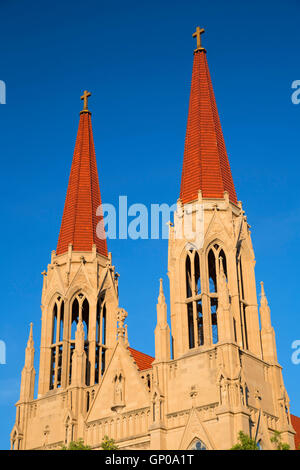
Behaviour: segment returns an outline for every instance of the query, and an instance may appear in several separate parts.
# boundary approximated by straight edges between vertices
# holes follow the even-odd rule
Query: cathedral
[[[203,29],[196,27],[194,55],[180,194],[178,199],[176,223],[169,223],[168,272],[170,287],[170,302],[167,306],[162,279],[158,287],[157,321],[154,333],[155,358],[132,348],[129,343],[126,321],[127,313],[122,307],[118,292],[119,277],[107,248],[103,215],[99,210],[101,199],[88,98],[90,94],[85,91],[63,214],[56,251],[52,251],[47,269],[43,272],[41,334],[37,396],[35,396],[34,342],[32,323],[25,353],[25,363],[21,376],[20,398],[16,405],[16,419],[11,434],[11,449],[59,449],[80,438],[93,449],[98,450],[105,435],[115,440],[119,450],[226,450],[236,444],[239,430],[254,438],[259,449],[274,449],[271,439],[275,431],[279,431],[283,442],[295,449],[294,417],[290,415],[289,400],[277,356],[275,336],[264,286],[261,282],[259,303],[257,298],[254,255],[249,224],[241,203],[237,198],[218,113],[205,50],[201,43]],[[178,228],[183,227],[188,213],[194,227],[200,215],[203,219],[203,242],[195,245],[184,236],[177,237]],[[169,308],[170,326],[167,313]]]

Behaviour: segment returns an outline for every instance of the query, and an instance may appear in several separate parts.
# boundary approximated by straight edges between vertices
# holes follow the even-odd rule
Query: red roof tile
[[[183,164],[180,197],[184,204],[197,199],[199,190],[202,190],[202,196],[205,198],[223,198],[224,191],[228,191],[230,200],[236,204],[237,199],[219,117],[207,62],[206,51],[203,49],[195,51],[193,67],[191,88]]]
[[[80,117],[79,126],[70,175],[58,243],[56,251],[57,255],[67,252],[69,244],[73,244],[73,251],[91,251],[94,243],[99,253],[107,257],[107,245],[104,230],[102,226],[103,237],[99,238],[96,233],[97,224],[103,220],[102,216],[96,216],[96,210],[101,204],[101,199],[93,137],[90,112],[81,112]]]
[[[294,428],[296,432],[295,439],[295,444],[296,450],[300,450],[300,418],[294,415],[291,415],[291,421]]]
[[[145,370],[150,369],[155,358],[136,350],[130,347],[127,348],[130,352],[133,358],[136,363],[139,370]]]

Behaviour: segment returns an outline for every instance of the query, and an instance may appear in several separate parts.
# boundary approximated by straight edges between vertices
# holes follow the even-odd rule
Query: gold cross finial
[[[81,113],[85,112],[89,112],[88,107],[88,97],[92,96],[91,95],[91,93],[86,90],[82,93],[84,94],[81,97],[81,101],[82,99],[84,103],[83,107],[83,111],[82,109]]]
[[[205,50],[201,45],[201,34],[202,34],[206,31],[198,26],[197,25],[195,33],[193,33],[193,37],[196,37],[197,39],[197,49],[196,47],[195,52],[199,50]]]

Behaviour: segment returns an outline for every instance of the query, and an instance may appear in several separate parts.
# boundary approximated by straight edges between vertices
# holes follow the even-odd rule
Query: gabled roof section
[[[136,350],[130,347],[127,348],[130,352],[133,358],[136,363],[139,370],[145,370],[150,369],[155,358]]]
[[[68,251],[68,245],[72,244],[74,251],[91,251],[94,244],[96,245],[97,252],[104,256],[108,256],[107,247],[103,223],[103,216],[96,215],[96,211],[101,204],[101,199],[96,161],[91,120],[91,113],[85,108],[80,114],[79,125],[72,164],[59,237],[56,252],[58,256]],[[98,224],[98,234],[95,232]],[[102,237],[98,237],[100,231]]]
[[[228,191],[230,201],[237,204],[237,199],[226,149],[219,117],[206,56],[206,52],[204,48],[197,48],[194,53],[194,57],[191,88],[185,145],[181,185],[180,198],[184,204],[197,199],[199,190],[201,190],[203,198],[224,198],[224,191]]]

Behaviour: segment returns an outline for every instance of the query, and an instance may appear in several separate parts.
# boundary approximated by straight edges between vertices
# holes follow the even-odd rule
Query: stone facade
[[[198,187],[198,198],[187,202],[178,201],[178,215],[175,226],[170,223],[168,265],[171,330],[167,320],[167,306],[161,280],[157,306],[157,325],[155,329],[155,359],[130,348],[125,322],[127,314],[119,305],[118,284],[119,279],[110,254],[101,253],[93,243],[90,251],[74,251],[72,241],[65,252],[52,252],[51,261],[43,275],[42,316],[38,395],[34,399],[34,347],[31,327],[22,374],[20,399],[17,404],[16,421],[11,434],[11,446],[15,449],[56,449],[80,438],[94,449],[99,449],[104,435],[115,439],[120,449],[228,449],[235,444],[240,430],[254,437],[263,449],[273,449],[270,439],[275,430],[282,432],[282,439],[294,448],[294,432],[289,411],[289,400],[282,377],[282,369],[277,360],[275,337],[263,284],[258,308],[255,273],[255,259],[249,226],[241,203],[233,200],[227,191],[217,197],[205,197]],[[186,236],[177,236],[189,215],[195,228],[199,217],[203,221],[202,230],[203,239],[200,245]],[[204,55],[203,49],[195,50]]]

